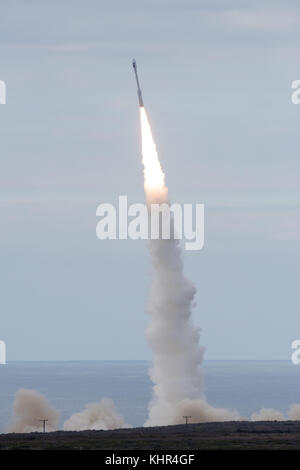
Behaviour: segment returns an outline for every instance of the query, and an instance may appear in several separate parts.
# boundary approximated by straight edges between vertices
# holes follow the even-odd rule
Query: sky
[[[7,85],[7,105],[0,105],[0,271],[1,299],[0,338],[7,343],[7,360],[79,360],[152,359],[144,334],[149,321],[147,310],[151,279],[150,259],[145,241],[113,240],[101,241],[96,238],[96,208],[102,202],[117,203],[119,195],[127,195],[129,202],[144,202],[137,94],[131,62],[133,57],[137,60],[143,95],[172,202],[205,204],[205,246],[200,252],[183,251],[186,276],[192,280],[197,290],[193,320],[201,329],[201,342],[206,348],[205,359],[291,359],[291,341],[300,338],[299,307],[300,244],[299,197],[300,184],[299,133],[300,107],[291,103],[291,82],[299,78],[300,7],[297,1],[243,1],[159,0],[65,1],[12,0],[0,4],[0,77]]]

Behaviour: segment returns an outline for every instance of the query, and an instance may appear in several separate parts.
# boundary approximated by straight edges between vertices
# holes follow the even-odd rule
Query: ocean
[[[21,388],[34,389],[44,394],[54,407],[60,411],[61,425],[70,415],[83,409],[85,404],[98,401],[102,398],[109,397],[113,399],[120,414],[124,416],[126,422],[134,426],[142,426],[146,420],[148,406],[152,396],[152,385],[148,373],[150,362],[142,361],[54,361],[52,362],[11,362],[0,366],[0,429],[3,433],[7,424],[11,419],[15,392]],[[205,390],[208,401],[211,405],[238,410],[243,415],[248,416],[263,407],[274,408],[285,413],[290,404],[300,401],[300,366],[295,366],[289,361],[204,361]]]

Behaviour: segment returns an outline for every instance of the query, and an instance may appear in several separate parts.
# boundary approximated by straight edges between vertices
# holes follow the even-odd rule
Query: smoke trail
[[[239,415],[235,412],[210,407],[205,400],[203,383],[202,364],[204,349],[199,343],[200,335],[200,330],[192,324],[191,316],[196,289],[190,281],[184,277],[183,265],[179,243],[175,238],[171,226],[171,236],[169,240],[151,240],[149,244],[153,271],[153,276],[149,307],[148,307],[151,318],[150,326],[146,329],[146,335],[153,352],[153,367],[150,371],[150,376],[154,385],[154,398],[150,405],[149,416],[146,425],[154,425],[173,424],[182,421],[182,415],[193,411],[193,417],[199,421],[212,420],[214,416],[221,420],[236,419]],[[141,116],[142,152],[144,171],[144,187],[148,207],[155,203],[168,203],[168,192],[145,109],[140,107]]]
[[[53,408],[44,396],[36,391],[27,389],[21,389],[16,392],[14,404],[13,408],[14,412],[12,423],[8,425],[7,432],[17,432],[24,433],[42,431],[42,424],[40,420],[47,419],[46,428],[47,431],[53,431],[57,429],[59,417],[59,413]]]
[[[149,205],[153,203],[168,203],[168,190],[165,184],[165,177],[160,164],[155,144],[148,119],[146,113],[145,108],[140,108],[142,143],[142,160],[144,167],[144,187],[147,201]]]
[[[84,410],[74,414],[64,423],[63,428],[65,430],[79,431],[86,430],[105,430],[131,427],[125,423],[124,419],[117,411],[112,399],[108,398],[104,398],[98,403],[90,403],[86,405]]]

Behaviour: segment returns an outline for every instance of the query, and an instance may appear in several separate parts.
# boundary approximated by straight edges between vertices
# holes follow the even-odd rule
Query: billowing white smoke
[[[208,422],[235,421],[244,420],[248,419],[245,417],[241,417],[239,413],[235,410],[231,410],[223,408],[217,408],[209,405],[205,399],[198,399],[192,400],[188,399],[184,399],[176,405],[175,409],[175,413],[173,417],[173,424],[182,424],[184,416],[190,416],[193,423]]]
[[[11,432],[22,433],[42,431],[44,426],[40,420],[47,420],[46,425],[46,431],[53,431],[57,429],[59,418],[59,414],[56,409],[53,408],[44,396],[36,391],[27,389],[21,389],[16,392],[13,410],[14,408],[14,414],[12,422],[7,426],[7,432]]]
[[[298,404],[293,404],[289,407],[288,412],[288,418],[291,420],[300,420],[300,403],[296,403]]]
[[[104,398],[98,403],[88,403],[83,411],[73,414],[69,419],[65,421],[63,428],[66,430],[78,431],[87,430],[105,430],[129,427],[125,422],[123,417],[118,413],[112,399],[108,398]]]
[[[42,431],[43,427],[41,420],[46,419],[46,432],[58,430],[59,412],[51,406],[46,397],[34,390],[21,389],[16,392],[14,407],[14,415],[12,421],[7,427],[7,432],[26,433]],[[104,398],[98,403],[90,403],[86,405],[84,410],[74,414],[63,424],[63,429],[67,431],[100,430],[105,430],[125,428],[130,428],[131,426],[125,423],[124,419],[117,411],[112,399]],[[186,398],[176,403],[173,408],[168,402],[169,415],[166,417],[170,419],[169,424],[182,424],[184,420],[183,416],[191,416],[193,422],[213,422],[246,420],[249,418],[240,416],[237,411],[214,407],[208,404],[205,398],[199,399],[190,399]],[[262,408],[259,412],[251,414],[251,421],[281,421],[286,419],[282,413],[274,409]],[[300,404],[292,404],[288,410],[287,415],[289,420],[300,420]],[[167,424],[166,421],[160,424]]]
[[[261,408],[259,412],[253,413],[251,416],[251,420],[254,421],[283,421],[285,418],[283,414],[279,411],[271,408]]]
[[[150,372],[150,376],[154,384],[154,398],[150,406],[149,415],[146,425],[154,425],[171,424],[177,422],[177,405],[181,410],[184,406],[182,400],[188,399],[193,400],[201,400],[201,409],[203,409],[204,398],[203,387],[203,377],[201,365],[203,356],[203,349],[199,344],[199,329],[192,324],[191,316],[195,292],[194,286],[184,277],[181,257],[178,240],[173,239],[169,240],[150,240],[150,248],[153,270],[153,279],[149,305],[148,309],[151,316],[150,326],[146,329],[146,335],[153,352],[153,367]]]
[[[13,408],[14,412],[12,421],[7,427],[7,432],[26,433],[41,431],[43,430],[43,424],[41,420],[46,420],[46,432],[54,431],[58,429],[59,414],[57,410],[53,408],[45,396],[34,390],[21,389],[16,392]],[[90,403],[86,405],[84,410],[73,414],[63,425],[64,430],[78,431],[85,430],[105,430],[129,427],[131,425],[126,424],[123,417],[117,411],[113,400],[109,398],[104,398],[98,403]]]
[[[150,371],[150,376],[154,384],[154,397],[150,405],[148,418],[146,425],[151,426],[182,423],[184,415],[191,416],[193,422],[224,421],[237,420],[241,419],[238,412],[210,406],[206,401],[204,392],[202,364],[204,348],[199,345],[199,329],[192,324],[191,316],[194,303],[195,289],[191,282],[184,277],[181,255],[178,240],[172,239],[168,240],[151,240],[150,244],[153,272],[153,279],[149,305],[148,309],[151,317],[150,325],[145,332],[153,353],[153,367]],[[150,200],[149,193],[146,200]]]
[[[292,420],[300,420],[300,403],[296,403],[291,405],[287,411],[287,417],[284,416],[280,411],[273,409],[263,408],[257,413],[253,413],[251,417],[252,422],[253,421],[282,421],[287,419]]]

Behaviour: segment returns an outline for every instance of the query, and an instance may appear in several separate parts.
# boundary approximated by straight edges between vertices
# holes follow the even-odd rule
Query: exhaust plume
[[[124,419],[117,411],[113,400],[109,398],[104,398],[98,403],[88,403],[83,411],[73,414],[69,419],[64,422],[63,429],[69,431],[96,430],[106,430],[131,427],[125,423]]]
[[[41,420],[47,419],[46,428],[47,431],[53,431],[57,430],[59,418],[59,414],[57,410],[53,408],[44,396],[36,391],[27,389],[21,389],[16,392],[13,408],[14,410],[14,415],[11,424],[7,427],[7,432],[23,433],[36,432],[40,432],[42,429],[42,424]]]
[[[193,418],[200,421],[209,420],[214,420],[214,416],[220,420],[237,419],[238,413],[220,409],[215,409],[206,403],[204,392],[202,366],[204,348],[199,344],[200,334],[200,329],[193,325],[191,317],[196,290],[193,284],[184,276],[181,252],[178,240],[174,238],[174,227],[171,227],[171,239],[150,240],[149,245],[152,264],[153,278],[149,304],[148,308],[151,319],[150,324],[145,333],[153,353],[153,367],[150,371],[150,376],[154,385],[153,389],[154,397],[150,405],[149,416],[146,425],[151,426],[177,423],[182,421],[182,414],[193,413]],[[145,108],[141,107],[142,162],[144,166],[144,188],[148,206],[157,203],[169,205],[168,196],[168,190],[165,184],[165,177],[161,167]]]

